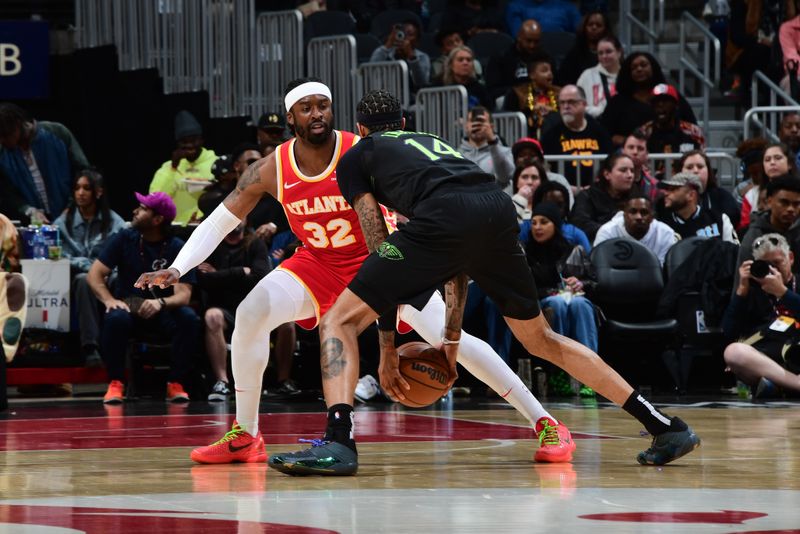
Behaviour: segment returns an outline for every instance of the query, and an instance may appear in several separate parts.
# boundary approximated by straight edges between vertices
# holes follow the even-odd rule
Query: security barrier
[[[335,128],[351,131],[355,128],[355,115],[352,103],[352,96],[355,92],[354,75],[357,63],[355,38],[351,35],[314,38],[308,44],[308,72],[318,77],[330,87],[332,93],[335,110]]]
[[[255,75],[252,102],[247,103],[252,111],[248,114],[254,118],[266,111],[281,113],[285,112],[283,98],[286,85],[293,80],[303,77],[305,71],[304,64],[305,59],[303,41],[303,22],[301,13],[296,10],[266,13],[260,14],[256,20]]]
[[[521,112],[505,112],[501,113],[496,113],[492,115],[495,131],[505,142],[510,147],[516,140],[527,136],[527,125],[525,117]]]
[[[442,87],[428,88],[419,90],[416,97],[416,122],[417,130],[436,134],[454,146],[458,146],[460,140],[463,135],[463,130],[467,112],[467,90],[460,85]]]
[[[355,104],[359,101],[362,95],[367,92],[373,90],[385,89],[399,99],[403,109],[408,109],[410,101],[409,77],[407,64],[403,61],[389,61],[385,62],[365,63],[357,67],[354,98]]]
[[[546,161],[552,164],[550,169],[563,175],[567,165],[573,162],[592,161],[592,166],[578,167],[580,169],[586,169],[586,171],[579,175],[578,186],[588,186],[599,174],[600,163],[608,156],[604,154],[596,155],[549,155],[545,156]],[[717,181],[720,186],[730,190],[737,185],[740,179],[738,161],[732,154],[720,151],[706,152],[710,160],[712,168],[716,170]],[[662,153],[660,154],[649,154],[648,167],[654,169],[663,166],[666,176],[673,175],[672,164],[682,157],[682,153]]]

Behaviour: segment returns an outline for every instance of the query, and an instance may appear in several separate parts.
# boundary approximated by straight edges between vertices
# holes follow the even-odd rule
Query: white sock
[[[281,324],[313,316],[315,312],[312,300],[303,286],[283,270],[273,270],[255,286],[237,308],[235,326],[232,337],[232,367],[235,384],[236,406],[236,420],[242,429],[254,436],[258,433],[259,427],[258,420],[262,386],[262,378],[269,360],[270,333]]]
[[[529,420],[532,426],[542,417],[548,417],[556,422],[554,417],[548,413],[520,379],[491,347],[488,343],[462,331],[457,361],[476,377],[499,394]],[[434,294],[421,312],[412,306],[406,305],[400,307],[400,318],[413,327],[416,332],[431,345],[439,346],[444,330],[445,304],[438,292]]]

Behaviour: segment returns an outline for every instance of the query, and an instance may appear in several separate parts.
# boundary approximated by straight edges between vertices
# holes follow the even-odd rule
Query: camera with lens
[[[405,39],[405,33],[403,24],[394,24],[393,26],[394,36],[396,41],[401,41]]]
[[[760,279],[770,274],[770,264],[763,260],[755,260],[751,265],[750,270],[752,277]]]

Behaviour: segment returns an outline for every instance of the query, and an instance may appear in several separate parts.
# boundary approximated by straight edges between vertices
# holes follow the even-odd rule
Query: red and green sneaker
[[[535,423],[535,431],[538,435],[540,446],[533,459],[537,462],[554,463],[561,463],[570,462],[572,458],[572,454],[576,446],[567,427],[563,424],[546,417],[542,417]]]
[[[255,437],[244,431],[235,420],[231,430],[224,435],[221,439],[210,445],[194,449],[190,454],[190,458],[197,463],[208,464],[219,464],[239,462],[247,463],[266,462],[267,456],[263,439],[260,431]]]

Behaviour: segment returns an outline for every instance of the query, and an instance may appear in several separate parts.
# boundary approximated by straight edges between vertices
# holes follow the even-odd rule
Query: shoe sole
[[[267,460],[267,454],[265,453],[252,456],[242,459],[238,459],[211,457],[210,458],[198,457],[193,453],[191,453],[189,458],[193,461],[200,464],[219,464],[242,463],[265,463]]]
[[[271,468],[288,475],[295,476],[310,476],[314,475],[323,476],[351,476],[356,474],[358,469],[358,464],[345,464],[335,468],[326,469],[322,468],[316,468],[290,463],[273,463],[271,462],[267,464]]]
[[[120,398],[112,398],[110,399],[104,399],[103,402],[105,404],[122,404],[124,399]]]
[[[169,402],[176,403],[187,403],[191,400],[187,397],[178,396],[180,397],[173,397],[165,399]]]
[[[227,395],[219,394],[210,394],[208,397],[208,401],[215,402],[219,402],[226,401],[228,397]]]
[[[540,457],[541,450],[537,451],[537,452],[534,456],[534,461],[540,463],[566,463],[571,462],[572,458],[572,453],[576,450],[576,445],[573,441],[570,449],[566,450],[564,454],[560,455],[546,455],[542,454]]]
[[[637,462],[642,465],[665,465],[682,457],[701,446],[701,439],[692,431],[686,444],[671,457],[665,461],[653,462],[648,462],[644,452],[637,455]]]

